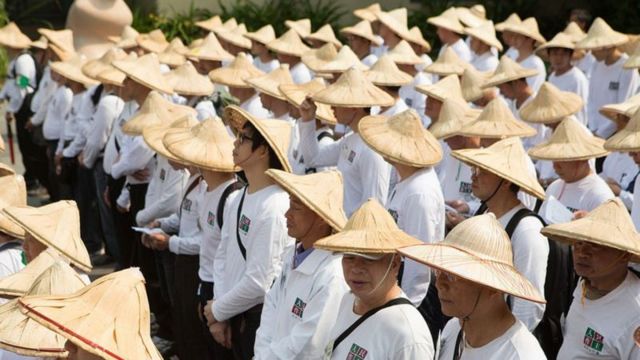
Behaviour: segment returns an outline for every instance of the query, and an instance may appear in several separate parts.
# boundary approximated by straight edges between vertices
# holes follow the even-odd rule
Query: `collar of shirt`
[[[307,249],[304,249],[300,243],[296,247],[294,257],[293,265],[293,269],[295,269],[316,249],[312,247],[311,247]]]

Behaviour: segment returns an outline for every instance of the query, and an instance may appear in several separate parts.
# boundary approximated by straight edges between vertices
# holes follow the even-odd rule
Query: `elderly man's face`
[[[577,274],[590,280],[597,280],[609,277],[612,274],[620,270],[621,267],[625,269],[629,261],[629,256],[627,252],[604,246],[586,242],[576,242],[573,246],[573,256],[574,268]]]

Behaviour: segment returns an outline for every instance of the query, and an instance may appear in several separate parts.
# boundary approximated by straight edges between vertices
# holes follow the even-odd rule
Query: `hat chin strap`
[[[393,262],[395,258],[396,254],[393,254],[386,271],[383,277],[373,289],[366,294],[366,296],[370,295],[376,291],[383,283],[390,272]]]
[[[495,196],[501,187],[504,181],[503,177],[502,179],[501,177],[500,182],[491,195],[485,200],[482,202],[486,204],[487,203]]]

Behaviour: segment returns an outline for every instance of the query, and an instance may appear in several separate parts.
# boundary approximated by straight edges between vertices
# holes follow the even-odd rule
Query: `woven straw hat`
[[[23,313],[17,298],[0,307],[0,348],[9,351],[25,356],[44,357],[65,357],[67,353],[65,346],[66,339],[29,318]],[[35,280],[25,296],[62,295],[70,294],[84,287],[85,284],[78,274],[67,264],[62,261],[56,261],[40,275]]]
[[[328,43],[319,48],[313,49],[308,51],[302,55],[301,60],[308,68],[315,72],[316,72],[329,62],[333,61],[336,57],[338,53],[334,45],[329,43]]]
[[[535,18],[529,17],[521,22],[516,24],[507,25],[506,30],[528,37],[535,40],[539,45],[544,43],[547,40],[540,34],[538,24]]]
[[[174,38],[169,44],[169,46],[162,52],[158,54],[158,58],[161,63],[174,67],[181,66],[186,62],[186,58],[183,54],[187,53],[188,49],[182,42],[179,38]]]
[[[201,60],[218,61],[231,61],[235,58],[223,48],[216,37],[213,33],[209,33],[203,40],[199,46],[193,47],[186,55],[187,57],[194,58]]]
[[[513,263],[513,253],[510,238],[492,213],[471,217],[457,225],[442,241],[431,244],[425,244],[399,249],[399,253],[409,258],[426,265],[455,275],[478,284],[521,298],[538,303],[545,303],[545,299],[529,281],[526,277],[517,271]]]
[[[375,3],[363,8],[355,9],[353,12],[354,15],[359,18],[366,21],[371,22],[377,21],[377,14],[383,11],[379,3]]]
[[[561,48],[573,50],[575,49],[575,43],[570,36],[562,32],[560,32],[554,36],[551,40],[538,47],[535,52],[540,55],[546,57],[548,56],[548,50],[552,48]]]
[[[500,51],[502,51],[503,47],[501,43],[497,38],[493,22],[489,20],[484,22],[477,26],[472,28],[466,28],[465,33],[478,39],[488,45],[496,48]]]
[[[612,151],[627,152],[636,151],[640,151],[640,108],[637,104],[634,109],[635,111],[631,118],[624,128],[613,135],[608,139],[606,141],[604,145],[605,149]],[[637,98],[636,102],[640,102]],[[638,94],[637,97],[640,97]]]
[[[143,128],[142,135],[145,142],[151,149],[160,155],[172,161],[179,163],[186,163],[183,160],[175,156],[164,146],[163,141],[164,136],[174,131],[191,128],[199,123],[195,117],[191,115],[186,115],[168,124],[164,124]]]
[[[168,85],[173,88],[175,93],[188,96],[210,96],[214,91],[214,86],[208,76],[199,74],[191,62],[187,61],[184,64],[164,75],[164,77]]]
[[[442,150],[438,141],[430,132],[425,129],[419,116],[415,110],[409,109],[390,117],[380,116],[367,116],[359,122],[358,129],[363,141],[386,159],[406,165],[418,168],[422,168],[435,165],[442,160]]]
[[[86,62],[85,58],[80,56],[76,56],[66,61],[59,61],[51,63],[50,68],[54,71],[60,75],[68,79],[82,84],[87,87],[98,84],[97,81],[87,76],[83,73],[82,68]]]
[[[251,40],[244,36],[247,32],[246,28],[244,24],[241,24],[235,28],[231,30],[225,31],[220,31],[217,33],[219,38],[238,47],[249,50],[251,47]]]
[[[445,76],[454,74],[459,76],[463,74],[465,69],[470,66],[470,65],[461,59],[455,52],[451,47],[447,47],[445,51],[431,64],[424,69],[425,72],[435,74],[441,76]]]
[[[576,43],[576,49],[595,49],[613,47],[625,44],[629,40],[627,35],[613,30],[602,18],[598,17],[594,21],[589,29],[586,37]]]
[[[398,228],[393,218],[385,208],[376,199],[369,199],[357,210],[351,216],[341,232],[324,238],[315,243],[314,247],[330,251],[343,253],[345,252],[369,254],[394,254],[398,248],[414,245],[421,244],[422,242],[407,234]]]
[[[90,272],[92,267],[88,252],[80,236],[80,222],[78,209],[75,201],[60,201],[36,208],[34,207],[8,207],[3,209],[3,214],[16,223],[35,238],[39,242],[58,251],[73,264],[85,272]]]
[[[332,170],[306,175],[297,175],[274,169],[269,169],[265,173],[274,180],[284,189],[289,193],[297,198],[306,206],[319,216],[337,232],[342,230],[347,222],[347,218],[343,210],[343,182],[341,173],[336,170]],[[332,186],[325,186],[328,184],[332,184]]]
[[[205,30],[212,31],[222,26],[222,20],[219,15],[215,15],[208,19],[200,21],[195,22],[195,25]]]
[[[231,87],[242,88],[251,88],[252,86],[247,84],[245,80],[252,78],[260,77],[266,74],[254,66],[245,53],[239,53],[235,59],[227,66],[213,70],[209,73],[209,77],[214,83],[226,85]]]
[[[161,53],[170,45],[166,38],[163,32],[159,29],[156,29],[146,34],[140,34],[136,39],[137,44],[146,51],[154,53]]]
[[[109,84],[122,87],[127,75],[117,69],[111,64],[108,69],[101,72],[96,75],[96,80],[97,80],[104,84]],[[137,59],[137,55],[135,52],[131,52],[121,61],[134,61]]]
[[[61,60],[69,59],[75,55],[75,49],[73,39],[73,33],[70,29],[56,30],[52,30],[44,28],[39,28],[38,32],[48,40],[49,47],[59,56]]]
[[[522,144],[522,141],[517,137],[511,137],[499,141],[486,148],[456,150],[451,153],[453,157],[460,160],[470,166],[475,166],[483,169],[518,186],[524,191],[533,196],[542,200],[545,198],[545,191],[540,184],[535,176],[532,176],[528,168],[528,156]]]
[[[443,101],[438,120],[429,127],[429,131],[438,139],[443,140],[458,135],[463,127],[477,118],[480,114],[481,110],[477,109],[471,109],[464,99],[456,97],[450,97]]]
[[[460,130],[458,134],[464,136],[474,136],[482,138],[502,139],[509,137],[528,137],[536,135],[537,131],[525,123],[516,119],[511,111],[502,99],[496,98],[489,102],[482,111],[477,119],[464,125]]]
[[[403,39],[411,43],[416,44],[422,47],[424,52],[427,53],[431,51],[431,46],[428,41],[424,38],[422,32],[417,26],[413,26],[405,35]]]
[[[150,334],[150,312],[142,274],[136,267],[103,276],[89,285],[70,295],[62,296],[39,296],[19,299],[19,303],[25,314],[47,328],[61,335],[83,349],[104,359],[116,360],[127,359],[163,359],[154,346]]]
[[[295,20],[286,20],[285,25],[290,29],[295,31],[299,36],[303,38],[309,35],[312,31],[311,27],[311,23],[310,19],[306,18],[305,19]]]
[[[261,119],[255,117],[240,107],[234,105],[230,105],[225,108],[224,113],[225,118],[229,119],[229,123],[236,124],[241,127],[247,120],[251,123],[267,142],[280,161],[284,170],[288,172],[292,172],[291,166],[288,160],[288,150],[290,142],[291,129],[291,125],[286,122],[281,120]]]
[[[362,108],[376,106],[390,106],[395,103],[394,99],[388,94],[371,83],[366,77],[363,72],[355,68],[351,68],[342,74],[335,83],[330,85],[325,89],[314,94],[312,98],[316,102],[338,107],[355,108]],[[343,49],[348,47],[344,45]]]
[[[230,136],[225,126],[220,119],[216,117],[207,119],[188,128],[184,128],[168,132],[162,139],[163,146],[175,157],[189,164],[202,169],[219,172],[235,172],[241,170],[234,165],[232,152],[234,148],[234,138]]]
[[[630,118],[635,114],[637,109],[640,108],[640,93],[629,98],[625,101],[621,103],[605,105],[599,109],[599,113],[611,120],[616,120],[618,115],[623,115]]]
[[[577,241],[587,242],[616,249],[630,253],[633,257],[632,262],[640,262],[640,236],[637,232],[632,219],[623,202],[618,198],[614,198],[606,201],[580,219],[574,220],[567,223],[556,224],[544,227],[540,232],[550,239],[572,245]]]
[[[223,22],[221,26],[213,28],[211,31],[217,35],[221,32],[225,31],[229,31],[234,29],[239,26],[236,19],[232,17]]]
[[[48,46],[48,42],[46,38],[47,37],[41,36],[36,40],[32,41],[29,46],[31,47],[29,48],[36,48],[42,50],[46,50]]]
[[[538,71],[534,69],[525,68],[507,56],[502,56],[498,66],[492,76],[488,80],[484,87],[492,87],[512,81],[537,75]]]
[[[636,49],[630,56],[624,64],[623,67],[626,69],[633,69],[640,68],[640,46],[636,48]]]
[[[518,24],[518,23],[522,22],[521,18],[519,17],[517,13],[513,13],[504,21],[496,24],[495,26],[495,30],[499,32],[505,31],[506,27],[510,25]]]
[[[38,277],[48,268],[61,258],[59,254],[55,249],[50,248],[40,253],[35,259],[34,259],[27,264],[23,269],[16,273],[0,279],[0,297],[9,299],[12,298],[24,296]]]
[[[87,61],[82,67],[82,72],[87,76],[91,78],[96,79],[97,75],[103,71],[111,69],[112,67],[111,63],[116,60],[126,59],[127,55],[122,49],[114,47],[105,52],[100,58]]]
[[[575,117],[571,116],[561,121],[548,141],[537,145],[529,150],[529,156],[535,159],[558,161],[569,161],[586,160],[607,155],[609,152],[603,147],[605,140],[589,134],[582,128],[582,126]]]
[[[265,45],[272,41],[276,39],[275,32],[272,26],[269,24],[262,27],[258,30],[254,32],[247,32],[244,36],[249,39],[260,43]]]
[[[23,33],[22,33],[18,27],[14,22],[11,22],[6,25],[0,29],[0,45],[16,49],[26,49],[30,47],[31,43],[31,39]]]
[[[142,56],[134,61],[127,61],[119,60],[112,63],[113,66],[124,73],[129,77],[139,83],[153,90],[159,91],[168,94],[172,94],[174,89],[167,83],[160,70],[160,63],[156,54],[151,53]]]
[[[377,86],[395,86],[397,87],[409,84],[413,81],[413,77],[410,75],[400,70],[389,55],[383,55],[378,60],[368,71],[365,71],[365,77]]]
[[[456,14],[460,23],[465,27],[476,27],[480,25],[487,20],[483,17],[479,17],[470,10],[472,9],[462,6],[455,8]]]
[[[305,53],[310,50],[303,42],[300,36],[295,30],[291,29],[284,34],[280,37],[268,43],[267,47],[274,52],[289,55],[300,57]]]
[[[405,40],[401,40],[394,48],[386,54],[397,64],[406,65],[414,65],[423,64],[424,60],[416,54],[410,44]]]
[[[404,38],[408,32],[408,17],[406,8],[398,8],[388,12],[380,11],[377,15],[377,19],[391,30],[401,38]]]
[[[142,135],[143,130],[146,128],[165,124],[169,124],[175,119],[188,115],[196,116],[197,112],[194,108],[175,104],[164,98],[159,92],[151,91],[142,105],[136,113],[123,125],[122,130],[126,135],[137,136]]]
[[[7,207],[14,206],[27,206],[27,196],[25,180],[21,175],[11,174],[0,177],[0,210]],[[4,233],[19,239],[23,239],[25,235],[24,229],[16,224],[5,216],[3,213],[0,213],[0,232]]]
[[[137,46],[136,38],[140,35],[139,32],[132,27],[127,25],[122,31],[120,36],[111,36],[107,38],[111,41],[118,47],[122,49],[126,49],[131,48]]]
[[[316,40],[326,43],[330,43],[334,45],[339,48],[342,44],[336,37],[334,32],[330,24],[326,24],[315,32],[305,37],[308,41],[309,39]]]
[[[460,21],[455,7],[451,7],[445,11],[441,14],[437,16],[428,18],[427,23],[431,24],[438,27],[444,28],[459,34],[464,34],[464,27]]]
[[[323,80],[318,78],[316,78],[308,82],[301,84],[290,84],[280,85],[279,89],[289,103],[299,108],[305,100],[307,96],[311,96],[319,91],[324,89],[326,86]],[[322,121],[329,124],[337,124],[337,120],[330,106],[326,104],[316,103],[317,108],[316,113],[316,117]]]
[[[278,88],[281,85],[290,84],[294,83],[293,79],[290,74],[288,64],[281,64],[278,68],[265,75],[248,79],[247,78],[246,83],[252,86],[258,91],[282,100],[286,100]]]
[[[548,82],[544,82],[540,89],[533,100],[524,105],[519,111],[521,119],[528,122],[546,124],[555,123],[566,117],[574,114],[580,111],[584,105],[581,97],[573,92],[565,92],[560,90],[555,86]]]
[[[477,70],[472,66],[471,66],[466,69],[462,76],[460,83],[462,90],[462,94],[465,100],[469,102],[473,102],[478,100],[484,97],[484,91],[483,86],[486,82],[487,79],[491,76],[491,72],[481,72]]]
[[[371,41],[374,45],[379,46],[384,42],[379,39],[373,32],[370,22],[365,20],[360,21],[360,22],[353,26],[346,27],[340,30],[341,33],[353,35],[358,36],[367,40]]]
[[[457,75],[450,75],[441,79],[434,84],[416,86],[416,90],[421,93],[438,100],[443,101],[448,98],[453,97],[459,99],[463,99],[463,96],[460,81]]]
[[[581,40],[585,37],[586,37],[586,34],[580,27],[577,23],[572,21],[565,28],[562,32],[563,33],[571,38],[571,41],[575,43]]]
[[[342,73],[346,72],[349,68],[356,68],[363,71],[368,69],[368,67],[362,63],[358,57],[349,46],[346,45],[341,47],[338,53],[335,58],[331,61],[318,68],[318,72],[325,73]]]

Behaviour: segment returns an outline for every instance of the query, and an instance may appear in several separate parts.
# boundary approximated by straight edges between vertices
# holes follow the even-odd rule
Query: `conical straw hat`
[[[151,91],[140,108],[122,127],[122,131],[127,135],[136,136],[142,135],[143,130],[146,128],[165,124],[169,124],[175,119],[188,115],[196,116],[197,112],[194,108],[175,104],[164,98],[159,92]]]
[[[166,81],[169,86],[173,88],[175,92],[181,95],[192,96],[210,96],[214,91],[214,86],[208,76],[199,74],[191,62],[187,61],[184,64],[164,75]]]
[[[493,22],[489,20],[484,22],[477,26],[472,28],[466,28],[465,33],[478,39],[489,46],[494,47],[501,51],[504,49],[501,43],[497,38]]]
[[[20,175],[12,174],[0,177],[0,210],[10,206],[27,206],[27,197],[26,186],[24,178]],[[9,219],[2,213],[0,213],[0,232],[4,233],[19,239],[24,239],[25,233],[23,228],[19,226]]]
[[[313,247],[330,251],[343,253],[348,252],[352,253],[373,254],[394,254],[398,248],[414,245],[421,244],[422,242],[407,234],[398,228],[393,218],[385,208],[376,199],[369,199],[357,210],[351,216],[341,232],[324,238],[315,242]]]
[[[338,47],[342,47],[342,43],[337,39],[333,30],[330,24],[326,24],[315,32],[305,37],[308,41],[309,39],[316,40],[327,43],[330,43]]]
[[[46,50],[48,46],[48,42],[46,38],[47,37],[41,36],[36,40],[32,41],[29,46],[31,48],[35,48],[43,50]]]
[[[425,72],[435,74],[441,76],[445,76],[449,75],[454,74],[459,76],[463,74],[465,69],[470,66],[470,65],[461,59],[455,52],[451,47],[447,47],[445,51],[431,64],[424,69]]]
[[[387,54],[396,64],[407,65],[414,65],[423,64],[424,60],[416,54],[410,44],[406,40],[402,40],[391,50]]]
[[[205,30],[212,31],[222,26],[222,21],[219,15],[215,15],[208,19],[200,21],[195,22],[195,25]]]
[[[492,212],[470,218],[457,225],[446,237],[444,241],[399,249],[399,253],[409,258],[426,265],[455,275],[464,279],[520,298],[539,303],[545,303],[545,299],[526,277],[517,271],[513,262],[513,253],[510,238]]]
[[[247,78],[246,83],[252,86],[258,91],[282,100],[286,100],[280,91],[278,87],[285,84],[293,84],[294,82],[289,71],[289,68],[287,64],[281,64],[278,68],[265,75],[248,79]]]
[[[379,3],[375,3],[363,8],[355,9],[353,12],[354,15],[359,18],[366,21],[371,22],[377,21],[377,14],[383,12]]]
[[[378,60],[368,71],[365,71],[365,75],[374,85],[381,86],[395,86],[397,87],[409,84],[413,81],[413,77],[405,72],[401,71],[388,55],[383,55]]]
[[[540,34],[538,24],[535,18],[529,17],[521,22],[516,24],[507,25],[506,30],[528,37],[535,40],[539,45],[544,43],[547,40]]]
[[[405,37],[408,30],[408,17],[406,8],[399,8],[386,12],[382,11],[377,13],[377,17],[380,22],[386,26],[401,38]]]
[[[598,17],[594,21],[589,29],[586,37],[576,43],[576,49],[595,49],[619,46],[624,44],[629,40],[627,35],[613,30],[602,18]]]
[[[88,252],[80,236],[80,222],[78,209],[75,201],[60,201],[36,208],[34,207],[8,207],[3,209],[3,214],[9,218],[20,226],[38,241],[47,246],[57,250],[74,265],[85,272],[90,272],[92,267]]]
[[[517,13],[513,13],[504,21],[496,24],[495,26],[495,30],[499,32],[505,31],[505,28],[509,25],[513,25],[522,22],[521,18],[519,17]]]
[[[458,134],[463,136],[467,136],[484,138],[501,139],[509,137],[528,137],[536,135],[537,131],[525,123],[516,119],[511,111],[502,99],[496,98],[490,102],[482,111],[477,119],[464,125],[460,130]]]
[[[562,32],[564,34],[570,37],[571,41],[575,43],[581,40],[585,37],[586,37],[586,34],[575,21],[571,21],[565,28]]]
[[[405,35],[403,39],[411,43],[416,44],[422,47],[424,52],[427,53],[431,51],[431,46],[428,41],[424,38],[422,32],[417,26],[413,26]]]
[[[104,359],[116,360],[129,359],[151,359],[158,360],[163,359],[154,346],[150,334],[150,312],[142,273],[136,267],[103,276],[89,285],[70,295],[62,296],[47,296],[27,297],[19,299],[19,303],[26,315],[53,331],[61,335],[83,349]]]
[[[338,54],[337,50],[333,44],[328,43],[319,48],[313,49],[308,51],[302,55],[301,60],[308,68],[315,72],[316,72],[324,66],[335,59]]]
[[[249,39],[260,43],[265,45],[272,41],[276,39],[275,32],[273,28],[269,23],[258,30],[254,32],[247,32],[244,36]]]
[[[614,198],[606,201],[580,219],[574,220],[567,223],[555,224],[542,228],[541,233],[550,239],[572,245],[578,241],[591,243],[612,248],[630,253],[633,257],[632,262],[640,262],[640,236],[636,230],[632,219],[623,202],[618,198]]]
[[[235,58],[223,48],[216,37],[213,33],[209,33],[198,46],[192,48],[186,55],[187,57],[194,58],[201,60],[218,61],[231,61]]]
[[[415,110],[409,109],[390,117],[380,116],[368,116],[360,120],[358,127],[359,133],[365,143],[386,159],[406,165],[418,168],[422,168],[435,165],[442,160],[442,150],[438,141],[430,132],[425,129],[419,116]]]
[[[300,36],[294,29],[288,31],[280,37],[272,41],[267,44],[267,48],[277,53],[285,54],[300,57],[305,53],[310,50],[303,42]]]
[[[140,34],[136,39],[137,44],[146,51],[154,53],[161,53],[170,45],[166,38],[163,32],[159,29],[156,29],[146,34]]]
[[[228,66],[219,68],[211,71],[209,74],[209,78],[215,83],[238,88],[251,88],[251,85],[247,84],[245,80],[252,78],[260,77],[265,75],[265,73],[254,66],[245,53],[239,53],[235,59]]]
[[[159,91],[168,94],[173,94],[173,89],[166,81],[162,75],[160,68],[160,63],[156,54],[151,53],[143,56],[133,61],[125,61],[119,60],[112,63],[113,66],[124,73],[129,77],[139,83],[153,90]]]
[[[31,43],[31,39],[23,33],[22,33],[18,27],[14,22],[11,22],[6,25],[0,29],[0,45],[16,49],[26,49],[30,47]]]
[[[636,49],[627,60],[624,64],[622,68],[629,69],[633,69],[640,68],[640,47],[639,45]]]
[[[369,107],[376,106],[390,106],[395,103],[394,99],[388,94],[371,83],[360,70],[353,68],[343,73],[334,84],[329,85],[327,88],[316,93],[312,97],[315,102],[323,103],[331,106],[351,108]]]
[[[0,348],[12,352],[25,356],[44,357],[65,357],[67,353],[65,346],[66,339],[36,322],[25,315],[18,303],[18,298],[0,306]],[[67,295],[83,288],[85,284],[78,274],[67,264],[61,261],[56,261],[38,277],[25,295],[26,296]]]
[[[97,81],[85,75],[82,71],[82,66],[86,63],[86,59],[80,56],[76,56],[66,61],[59,61],[51,63],[50,68],[54,71],[59,74],[68,79],[82,84],[87,87],[98,84]]]
[[[300,37],[304,37],[308,36],[311,32],[311,23],[310,19],[306,18],[305,19],[295,20],[286,20],[285,25],[290,29],[295,31]]]
[[[251,49],[251,40],[250,40],[244,36],[247,32],[246,28],[244,24],[241,24],[235,28],[231,30],[224,31],[220,31],[217,33],[219,38],[238,47],[249,50]]]
[[[274,169],[269,169],[265,173],[278,183],[281,187],[301,201],[307,207],[319,216],[337,232],[342,230],[347,222],[347,218],[343,210],[343,182],[341,173],[336,170],[332,170],[306,175],[297,175]],[[332,186],[325,186],[328,184],[332,184]]]
[[[635,107],[635,112],[624,128],[613,135],[608,139],[606,141],[604,145],[605,149],[612,151],[627,152],[636,151],[640,151],[640,108],[637,104]]]
[[[34,259],[27,264],[23,269],[16,273],[0,279],[0,297],[5,298],[12,298],[24,296],[37,278],[48,268],[61,258],[58,252],[55,249],[49,248],[42,252]]]
[[[109,84],[117,86],[122,87],[124,82],[126,78],[126,74],[117,69],[111,64],[108,69],[101,72],[96,75],[96,80],[97,80],[104,84]],[[134,61],[137,59],[137,55],[135,52],[131,52],[121,61]]]
[[[575,49],[575,45],[573,41],[570,36],[562,32],[557,34],[549,41],[540,46],[536,49],[536,53],[541,56],[548,57],[548,50],[552,48],[561,48],[573,50]]]
[[[227,19],[220,27],[213,28],[212,32],[214,32],[217,36],[219,32],[232,30],[239,26],[236,19],[232,17],[232,18]]]
[[[362,63],[358,57],[349,46],[345,45],[340,48],[340,50],[334,59],[320,67],[317,72],[342,73],[346,71],[351,68],[356,68],[359,70],[363,71],[368,69],[368,67]]]
[[[301,84],[290,84],[280,85],[279,89],[287,101],[298,108],[300,108],[302,104],[308,96],[311,96],[321,90],[326,88],[323,79],[316,78],[308,82]],[[326,104],[316,103],[317,110],[316,111],[316,117],[322,121],[329,124],[336,124],[337,121],[330,106]]]
[[[416,90],[421,93],[441,101],[451,97],[459,99],[463,99],[463,96],[460,81],[457,75],[450,75],[441,79],[437,82],[435,84],[431,84],[416,86]]]
[[[537,145],[529,150],[529,156],[535,159],[558,161],[569,161],[586,160],[607,155],[609,152],[603,147],[605,140],[589,134],[585,130],[575,117],[571,116],[561,121],[548,141]]]
[[[126,59],[127,55],[122,49],[114,47],[105,52],[100,58],[87,61],[82,67],[82,72],[87,76],[91,78],[96,79],[97,75],[103,71],[111,69],[112,67],[111,63],[116,60]]]
[[[216,117],[207,119],[189,128],[184,128],[177,130],[172,130],[163,137],[162,142],[165,148],[175,157],[187,163],[202,169],[220,172],[235,172],[241,170],[234,165],[232,152],[234,148],[234,138],[230,136],[226,128],[220,119]]]
[[[484,87],[493,87],[505,83],[519,79],[534,76],[538,74],[538,70],[534,69],[525,68],[507,56],[502,56],[498,66],[493,74],[486,83]]]
[[[429,131],[438,139],[444,140],[450,137],[458,135],[463,127],[476,119],[480,114],[481,110],[477,109],[471,109],[464,99],[456,97],[450,97],[443,101],[438,120],[429,127]]]
[[[162,52],[158,54],[158,58],[161,63],[174,67],[182,65],[186,62],[186,58],[183,54],[187,53],[189,51],[187,47],[183,44],[180,38],[174,38],[169,44],[169,46]]]
[[[175,156],[164,147],[163,140],[164,136],[174,131],[178,131],[184,129],[188,129],[198,124],[198,120],[193,115],[186,115],[168,124],[163,124],[146,128],[142,131],[142,135],[145,142],[151,149],[160,155],[172,161],[185,164],[185,161]]]
[[[357,25],[342,28],[339,33],[355,35],[370,41],[377,46],[381,46],[382,42],[373,32],[370,22],[365,20],[363,20],[356,24]]]
[[[486,148],[456,150],[451,153],[453,157],[460,160],[470,166],[475,166],[483,169],[520,187],[520,189],[537,198],[544,200],[545,196],[545,192],[535,176],[532,176],[528,166],[529,159],[520,139],[517,137],[511,137],[499,141]]]
[[[599,109],[599,113],[611,120],[616,120],[618,115],[623,115],[630,118],[636,113],[636,111],[640,106],[640,93],[629,98],[622,103],[612,104],[605,105]]]
[[[473,102],[478,100],[484,97],[484,91],[483,86],[486,82],[487,79],[491,76],[491,72],[481,72],[477,70],[472,66],[471,66],[466,69],[462,76],[460,83],[462,89],[462,93],[465,100],[469,102]]]
[[[73,34],[72,30],[67,29],[59,30],[52,30],[44,28],[41,28],[37,31],[48,40],[50,46],[63,61],[65,57],[66,59],[74,55],[76,51],[75,50],[73,39]]]
[[[525,104],[519,111],[521,119],[528,122],[546,124],[555,123],[568,116],[576,113],[580,111],[584,105],[581,97],[573,92],[567,92],[561,91],[555,86],[548,82],[544,82],[540,89],[532,101]]]
[[[459,21],[464,27],[472,27],[470,28],[477,27],[487,20],[480,17],[471,12],[470,8],[464,7],[465,6],[455,7],[455,11]]]
[[[126,49],[131,48],[137,46],[136,38],[140,35],[139,32],[132,27],[127,25],[122,31],[120,36],[111,36],[107,38],[111,41],[118,47],[122,49]]]
[[[444,28],[459,34],[464,34],[464,27],[460,21],[455,7],[451,7],[438,16],[428,18],[427,23],[431,24],[438,27]]]
[[[486,19],[486,8],[481,4],[476,4],[470,7],[469,8],[469,9],[471,13],[472,14],[480,19]]]
[[[225,108],[224,113],[225,118],[229,119],[229,123],[236,124],[241,127],[247,120],[251,123],[267,142],[280,161],[284,170],[288,172],[292,172],[290,164],[288,160],[288,150],[290,142],[291,130],[291,126],[286,122],[281,120],[261,119],[255,117],[240,107],[234,105],[230,105]]]

